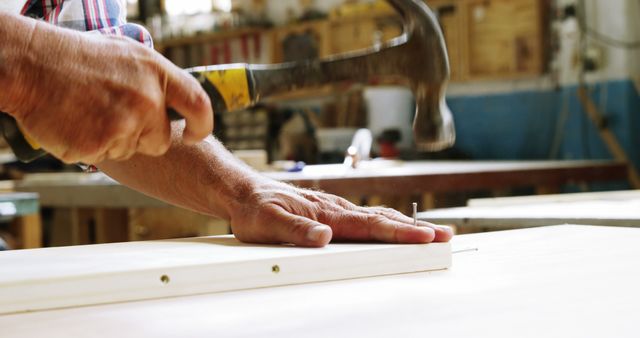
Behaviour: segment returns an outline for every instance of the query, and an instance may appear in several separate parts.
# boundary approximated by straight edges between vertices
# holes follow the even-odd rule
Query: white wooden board
[[[426,337],[557,338],[613,337],[618,338],[639,338],[638,318],[640,311],[640,229],[581,226],[562,226],[457,236],[452,241],[455,263],[452,269],[423,273],[416,273],[230,292],[0,316],[0,337],[5,338],[66,338],[73,337],[112,338],[293,337],[297,338],[380,337],[422,338]]]
[[[286,285],[445,269],[451,266],[451,246],[447,242],[424,245],[357,244],[332,244],[324,248],[312,249],[289,246],[260,246],[243,244],[231,236],[176,240],[127,243],[5,252],[0,254],[0,314],[4,314],[69,307],[152,299]]]
[[[467,203],[467,207],[503,207],[512,206],[548,204],[585,202],[602,201],[623,201],[640,200],[640,190],[623,190],[619,191],[590,192],[572,193],[568,193],[544,195],[518,196],[487,198],[470,199]]]
[[[517,204],[502,206],[486,206],[437,209],[418,214],[419,219],[442,224],[454,224],[460,227],[468,226],[497,227],[526,227],[543,226],[567,223],[573,224],[594,225],[640,227],[640,198],[631,200],[604,200],[565,202],[534,204]]]

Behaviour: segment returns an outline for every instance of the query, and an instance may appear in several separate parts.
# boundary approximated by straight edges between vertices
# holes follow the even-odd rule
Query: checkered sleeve
[[[152,47],[153,43],[150,35],[144,27],[136,24],[127,23],[126,18],[126,5],[125,0],[28,0],[25,4],[22,10],[22,14],[31,17],[41,19],[52,24],[80,31],[92,32],[96,32],[104,34],[126,36]]]

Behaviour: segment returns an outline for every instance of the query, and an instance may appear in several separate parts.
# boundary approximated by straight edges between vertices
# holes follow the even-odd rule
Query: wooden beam
[[[611,130],[606,124],[602,114],[588,94],[587,90],[584,86],[578,87],[578,98],[584,108],[584,110],[596,127],[602,140],[603,140],[614,159],[627,163],[629,168],[628,172],[630,185],[635,189],[640,189],[640,176],[636,167],[630,160],[614,133]]]

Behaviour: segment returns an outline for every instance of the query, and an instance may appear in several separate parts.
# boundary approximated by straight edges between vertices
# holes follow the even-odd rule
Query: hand
[[[323,247],[332,240],[373,241],[414,244],[436,242],[448,242],[452,237],[452,229],[419,221],[417,228],[413,224],[413,219],[394,210],[380,207],[359,207],[342,198],[324,193],[302,189],[278,182],[265,182],[261,187],[255,190],[246,200],[233,205],[229,212],[233,232],[239,240],[252,243],[289,243],[306,247]]]
[[[154,156],[164,155],[170,145],[170,124],[165,110],[171,106],[186,118],[186,127],[182,136],[186,144],[193,144],[209,135],[213,128],[213,115],[210,100],[196,80],[152,50],[128,38],[83,34],[42,23],[32,24],[31,33],[21,36],[26,44],[4,54],[20,60],[12,73],[13,80],[9,86],[11,102],[3,104],[2,108],[15,117],[24,132],[40,144],[44,149],[65,162],[97,163],[106,160],[125,160],[137,153]]]

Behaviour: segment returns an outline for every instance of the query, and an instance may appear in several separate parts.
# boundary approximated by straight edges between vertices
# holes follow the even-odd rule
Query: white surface
[[[385,129],[396,129],[400,131],[402,135],[402,139],[399,143],[399,148],[412,148],[413,144],[413,135],[412,128],[415,111],[415,103],[413,94],[410,89],[402,87],[370,87],[365,89],[364,94],[368,115],[368,127],[376,139]],[[373,148],[377,151],[377,142]]]
[[[301,173],[267,172],[262,174],[277,180],[299,180],[310,179],[317,180],[337,178],[380,177],[389,177],[449,174],[473,174],[487,172],[509,172],[523,170],[535,170],[558,169],[580,168],[585,166],[596,167],[600,165],[610,165],[612,161],[492,161],[414,161],[408,162],[389,160],[382,160],[376,165],[377,159],[368,164],[364,164],[356,170],[351,170],[340,164],[308,165]]]
[[[453,224],[461,227],[466,226],[495,227],[524,227],[541,226],[566,223],[590,225],[619,226],[640,227],[640,191],[620,191],[618,192],[608,192],[556,195],[527,196],[489,199],[479,199],[470,201],[468,207],[437,209],[418,214],[420,219],[438,223]]]
[[[210,237],[193,239],[141,242],[5,252],[0,255],[0,314],[67,307],[159,298],[303,283],[442,269],[449,267],[451,263],[450,245],[441,243],[424,245],[356,244],[335,244],[319,249],[308,249],[289,246],[261,246],[242,244],[232,237]],[[170,278],[168,283],[162,283],[162,275]],[[279,270],[275,274],[271,268],[277,265]]]
[[[640,229],[567,226],[460,236],[453,240],[454,251],[478,247],[478,251],[454,253],[454,265],[450,270],[243,291],[16,315],[0,316],[3,337],[73,337],[80,336],[105,337],[454,337],[637,337],[640,308],[640,244]]]
[[[486,198],[470,199],[466,205],[470,207],[481,207],[488,206],[493,207],[519,205],[542,204],[588,201],[627,201],[636,199],[640,199],[640,190],[624,190],[622,191],[588,192],[582,193],[574,193],[558,194],[542,195],[524,196],[506,197]]]

